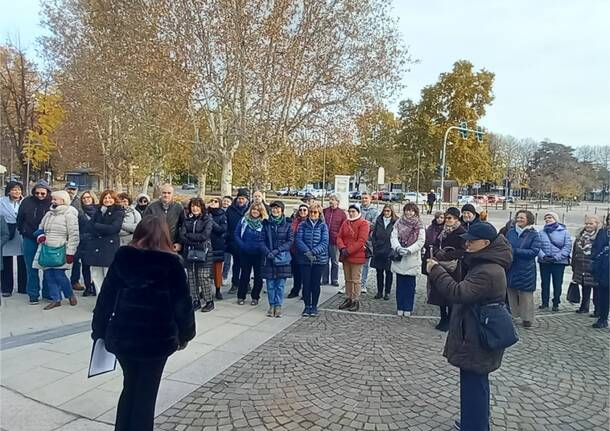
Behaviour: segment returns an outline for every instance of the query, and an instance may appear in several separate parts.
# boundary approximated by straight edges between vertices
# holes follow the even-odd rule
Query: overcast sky
[[[610,143],[610,46],[610,0],[539,0],[535,1],[517,0],[496,1],[492,0],[453,1],[447,0],[394,0],[394,13],[399,19],[399,28],[412,56],[420,60],[403,79],[408,87],[389,104],[395,111],[399,100],[406,98],[418,99],[423,86],[435,83],[440,73],[451,70],[453,63],[461,58],[471,61],[477,69],[484,68],[495,73],[494,93],[495,100],[481,124],[491,131],[539,140],[546,138],[568,145],[605,145]],[[38,24],[38,0],[0,0],[0,40],[20,38],[21,44],[31,55],[35,55],[35,39],[42,31]]]

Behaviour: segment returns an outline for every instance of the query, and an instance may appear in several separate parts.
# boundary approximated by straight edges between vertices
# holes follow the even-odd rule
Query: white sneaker
[[[345,294],[345,287],[342,287],[339,291],[338,293],[343,294]]]
[[[404,314],[402,313],[405,313],[401,310],[397,310],[397,315],[402,317]]]
[[[411,316],[411,312],[409,311],[404,311],[403,314],[404,317],[409,317]]]
[[[366,287],[362,287],[361,289],[361,293],[368,293],[368,291]]]

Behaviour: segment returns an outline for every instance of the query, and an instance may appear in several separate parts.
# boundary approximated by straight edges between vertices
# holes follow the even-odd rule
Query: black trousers
[[[449,319],[451,314],[452,307],[450,306],[439,306],[441,319]]]
[[[155,405],[162,373],[168,357],[152,360],[138,360],[122,357],[117,357],[123,371],[124,379],[123,389],[118,402],[115,431],[153,431]]]
[[[239,263],[241,266],[241,273],[239,281],[238,299],[244,299],[246,298],[251,272],[254,272],[254,283],[251,295],[252,299],[259,300],[263,285],[261,274],[262,264],[262,256],[259,254],[254,254],[242,253],[239,257]]]
[[[293,278],[293,286],[289,294],[294,294],[299,295],[302,287],[302,278],[300,269],[300,265],[296,263],[295,255],[292,256],[291,266]]]
[[[4,293],[13,293],[14,287],[14,256],[3,256],[3,269],[0,276],[1,292]],[[24,257],[22,256],[17,256],[17,292],[25,294],[27,293],[26,285],[27,283],[27,272]]]
[[[384,294],[389,295],[391,291],[393,276],[392,272],[387,270],[380,269],[376,269],[377,287],[378,294],[382,295]]]
[[[232,276],[231,280],[232,286],[239,286],[240,281],[241,269],[240,258],[240,254],[239,252],[235,253],[231,252],[231,254],[233,258],[232,269]]]
[[[601,284],[596,288],[597,294],[597,303],[596,310],[599,314],[599,321],[607,323],[610,309],[610,288],[606,285]]]

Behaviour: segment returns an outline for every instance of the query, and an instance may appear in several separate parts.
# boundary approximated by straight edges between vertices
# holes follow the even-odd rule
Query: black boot
[[[349,308],[352,304],[352,300],[348,298],[349,299],[345,299],[343,303],[338,306],[338,309],[342,310],[345,309]]]
[[[374,299],[381,299],[383,297],[382,292],[378,291],[379,292],[375,295]]]
[[[351,305],[347,310],[351,312],[355,312],[359,311],[360,306],[359,305],[359,301],[353,301]]]
[[[216,289],[215,299],[218,300],[222,300],[223,298],[221,291],[221,289],[219,288]]]
[[[85,297],[92,296],[96,296],[96,294],[97,294],[95,285],[92,281],[91,285],[86,287],[84,291],[82,296]]]
[[[447,318],[441,318],[441,319],[434,329],[436,329],[443,332],[447,332],[449,328],[449,319]]]

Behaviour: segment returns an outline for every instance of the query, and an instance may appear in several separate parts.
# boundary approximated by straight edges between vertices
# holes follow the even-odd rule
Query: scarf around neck
[[[273,224],[278,225],[280,225],[282,222],[284,217],[281,215],[276,217],[276,216],[271,215],[270,217]]]
[[[418,217],[408,217],[403,214],[395,224],[397,231],[399,241],[402,247],[408,247],[416,242],[419,234],[420,229],[424,226],[423,225]]]
[[[246,217],[245,219],[247,226],[251,229],[255,231],[261,231],[262,229],[262,219],[260,218],[256,218]]]
[[[583,230],[577,242],[578,246],[582,249],[584,255],[591,255],[593,243],[596,237],[599,230],[594,231],[590,232]]]
[[[546,224],[543,228],[544,231],[548,233],[554,232],[560,225],[558,222],[555,222],[551,224]]]
[[[444,224],[443,229],[440,234],[440,238],[444,240],[445,239],[454,231],[462,225],[458,222],[451,226]]]

